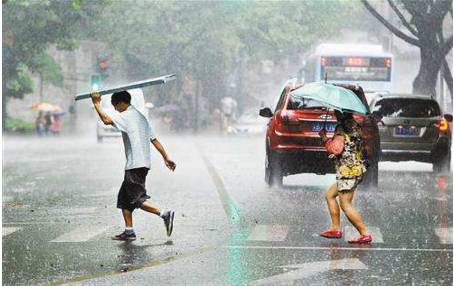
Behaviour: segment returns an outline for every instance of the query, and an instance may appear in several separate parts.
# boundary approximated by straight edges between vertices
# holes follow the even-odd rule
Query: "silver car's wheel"
[[[433,162],[433,172],[439,173],[444,172],[450,171],[451,159],[451,155],[449,154]]]
[[[378,190],[378,178],[379,174],[378,173],[378,162],[374,162],[376,163],[372,163],[367,170],[367,171],[364,176],[363,180],[363,184],[366,190],[369,190],[374,191]]]

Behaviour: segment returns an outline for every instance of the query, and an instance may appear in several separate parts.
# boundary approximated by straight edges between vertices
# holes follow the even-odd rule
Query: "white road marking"
[[[111,227],[112,226],[106,225],[102,225],[96,224],[98,225],[85,225],[78,227],[75,229],[71,231],[60,236],[53,240],[50,241],[52,242],[83,242],[87,241],[100,234],[103,233]]]
[[[377,227],[373,227],[367,226],[368,230],[371,234],[373,238],[373,243],[384,243],[383,237],[381,232],[379,228]],[[346,242],[353,239],[357,238],[359,235],[358,231],[353,227],[351,226],[348,226],[344,227],[344,239]]]
[[[286,284],[295,280],[300,280],[319,273],[334,270],[365,270],[369,268],[364,264],[357,258],[348,258],[346,259],[336,260],[332,260],[316,262],[307,263],[292,265],[280,266],[280,268],[297,268],[294,270],[280,274],[257,280],[251,282],[249,285],[276,285],[286,283]]]
[[[402,172],[400,171],[411,172],[432,172],[432,164],[430,163],[426,163],[413,161],[403,162],[398,162],[382,161],[384,162],[379,162],[379,170],[382,171],[395,171]]]
[[[248,239],[248,240],[253,241],[284,241],[286,238],[288,233],[289,227],[286,225],[256,225],[253,230]]]
[[[226,246],[226,248],[231,249],[272,249],[295,250],[330,250],[330,251],[334,250],[357,251],[407,251],[412,252],[410,251],[417,252],[453,252],[453,248],[426,249],[428,248],[378,248],[370,247],[370,245],[363,245],[363,247],[338,247],[334,246],[330,247],[306,246],[259,246],[237,245],[233,245],[231,246]]]
[[[65,223],[66,225],[66,222],[62,222],[44,221],[36,221],[34,222],[4,222],[3,225],[35,225],[46,224],[50,224]]]
[[[439,238],[441,244],[452,244],[453,242],[453,229],[452,227],[450,228],[437,228],[435,229],[435,233]]]
[[[2,227],[2,237],[4,237],[17,231],[23,228],[19,227]]]

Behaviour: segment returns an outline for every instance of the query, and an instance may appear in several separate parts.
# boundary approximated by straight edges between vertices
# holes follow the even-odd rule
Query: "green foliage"
[[[63,77],[60,65],[57,63],[55,61],[52,57],[45,53],[41,54],[37,54],[33,59],[32,65],[33,65],[36,71],[42,75],[44,81],[50,82],[52,84],[59,87],[63,87]]]
[[[7,131],[11,132],[24,133],[32,133],[35,128],[34,123],[30,121],[26,121],[26,120],[9,117],[7,117],[4,123]]]
[[[6,82],[6,87],[12,92],[14,97],[19,97],[24,94],[31,93],[33,90],[33,81],[30,74],[27,71],[25,65],[21,64],[18,64],[17,71],[17,76],[7,81]]]
[[[60,49],[73,49],[77,47],[77,39],[81,36],[86,24],[101,10],[106,1],[70,0],[10,0],[2,4],[3,14],[3,31],[5,31],[3,39],[4,72],[3,79],[7,84],[6,96],[20,97],[33,91],[29,76],[25,76],[18,66],[24,65],[30,72],[42,74],[44,80],[58,86],[62,85],[63,77],[59,66],[46,52],[50,45],[55,45]]]

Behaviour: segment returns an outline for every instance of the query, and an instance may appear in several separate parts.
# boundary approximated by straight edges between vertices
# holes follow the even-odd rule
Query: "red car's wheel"
[[[268,185],[268,186],[272,187],[273,186],[282,186],[283,180],[283,174],[280,161],[278,155],[273,153],[274,152],[267,152],[266,158],[265,161],[265,180]]]

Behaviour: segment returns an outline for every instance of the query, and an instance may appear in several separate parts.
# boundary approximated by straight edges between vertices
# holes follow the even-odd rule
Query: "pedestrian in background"
[[[51,112],[47,111],[44,116],[45,124],[44,126],[45,134],[48,135],[51,129],[52,124],[53,122],[53,118]]]
[[[151,166],[151,143],[158,150],[164,160],[165,165],[173,172],[177,165],[169,158],[163,147],[154,134],[151,126],[147,118],[137,109],[131,103],[131,96],[126,90],[112,94],[111,103],[115,109],[111,111],[104,111],[101,106],[101,97],[99,93],[95,92],[91,94],[92,101],[97,112],[102,122],[107,125],[112,125],[121,131],[125,148],[126,162],[124,180],[119,191],[117,201],[117,208],[122,210],[123,217],[125,224],[125,231],[113,237],[114,240],[128,241],[132,241],[136,239],[136,235],[133,229],[132,213],[136,208],[140,208],[145,211],[159,216],[163,219],[167,234],[169,237],[173,229],[174,211],[162,211],[150,202],[145,187],[146,177]]]
[[[361,216],[352,203],[355,192],[366,170],[363,158],[361,142],[362,143],[361,131],[357,122],[353,119],[353,115],[350,113],[343,114],[336,110],[336,117],[339,122],[336,128],[333,138],[328,139],[326,135],[326,130],[322,129],[319,134],[330,156],[336,160],[335,164],[336,170],[336,183],[331,186],[325,195],[331,218],[331,226],[319,235],[328,238],[342,238],[342,233],[340,226],[340,208],[348,219],[358,231],[361,235],[357,238],[349,241],[349,243],[371,243],[373,238],[362,221]],[[339,197],[339,204],[336,198]]]
[[[231,97],[227,96],[227,97],[222,98],[221,103],[222,112],[223,124],[223,132],[227,132],[229,128],[234,122],[236,120],[237,104],[236,100]]]
[[[39,136],[43,136],[45,134],[45,130],[46,120],[43,111],[39,111],[38,115],[35,121],[35,125],[36,131]]]
[[[53,135],[59,135],[60,133],[63,119],[63,115],[59,114],[53,114],[53,121],[51,125],[50,129]]]

